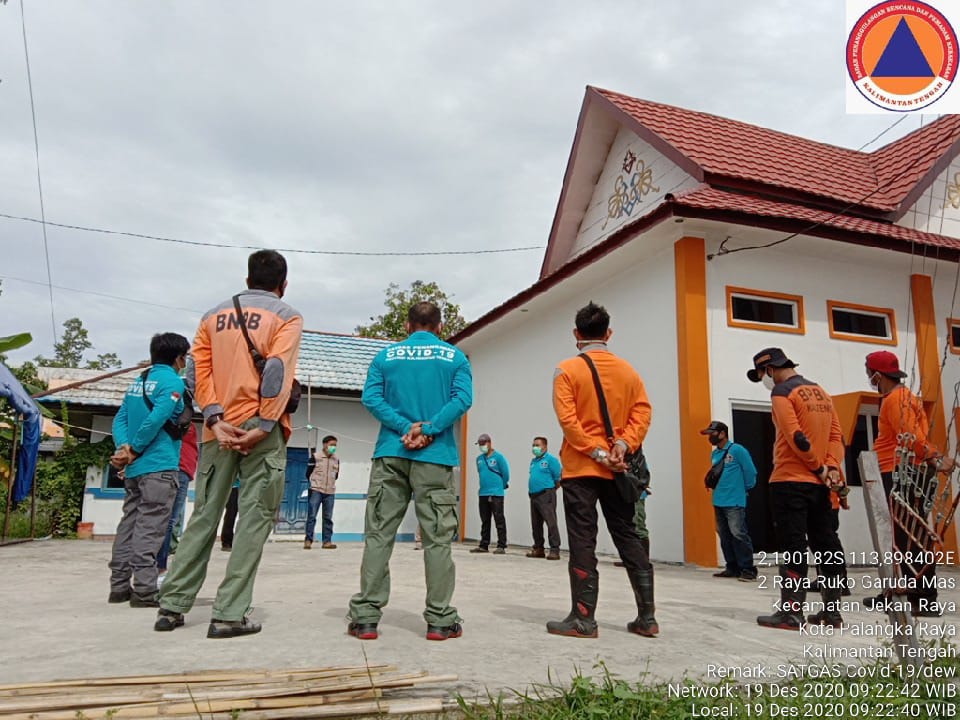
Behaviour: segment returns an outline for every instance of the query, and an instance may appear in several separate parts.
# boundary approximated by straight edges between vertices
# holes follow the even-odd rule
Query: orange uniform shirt
[[[584,477],[600,477],[613,479],[612,471],[590,458],[591,453],[597,448],[610,449],[591,370],[582,358],[574,357],[561,362],[555,372],[553,391],[554,408],[564,436],[560,452],[562,467],[561,479]],[[650,426],[652,409],[641,378],[629,363],[605,349],[597,348],[587,350],[599,373],[616,438],[626,441],[631,451],[636,451],[641,445]]]
[[[251,341],[268,363],[262,379],[255,366],[238,323],[232,297],[212,309],[202,319],[196,335],[192,351],[196,384],[195,400],[202,407],[204,419],[221,412],[227,422],[236,426],[255,417],[260,417],[260,427],[269,432],[279,421],[288,440],[291,432],[290,418],[284,411],[290,395],[298,356],[303,324],[302,316],[273,293],[261,290],[247,290],[239,296]],[[203,442],[215,439],[212,431],[204,427]]]
[[[892,472],[896,465],[896,450],[898,443],[898,434],[909,433],[917,437],[912,449],[916,454],[918,465],[927,458],[937,454],[936,448],[928,443],[929,424],[921,402],[907,387],[901,385],[882,398],[878,424],[878,434],[875,440],[873,449],[877,454],[881,472]]]
[[[843,467],[844,452],[842,434],[838,417],[829,394],[816,384],[796,374],[786,381],[775,386],[771,396],[773,421],[776,429],[776,437],[774,449],[774,467],[768,482],[806,482],[823,484],[815,472],[822,466]],[[807,438],[805,443],[798,433]]]

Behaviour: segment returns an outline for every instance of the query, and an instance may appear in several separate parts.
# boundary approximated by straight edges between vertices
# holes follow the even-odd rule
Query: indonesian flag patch
[[[171,398],[174,402],[179,401],[181,396],[180,393],[176,392],[172,392],[171,394]]]

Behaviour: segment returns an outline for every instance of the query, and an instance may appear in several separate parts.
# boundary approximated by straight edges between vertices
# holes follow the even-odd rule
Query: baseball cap
[[[778,368],[793,368],[798,366],[787,357],[782,349],[777,347],[771,347],[760,351],[753,358],[753,362],[754,368],[747,372],[748,379],[752,382],[760,382],[762,379],[762,370],[768,366],[772,366]]]
[[[487,434],[481,434],[478,438],[476,445],[488,443],[487,444],[491,442],[491,437]]]
[[[721,432],[729,434],[728,426],[724,423],[719,421],[712,421],[709,426],[700,431],[700,434],[707,435]]]
[[[898,357],[894,353],[887,351],[876,351],[866,355],[866,366],[868,370],[882,374],[891,377],[901,379],[906,378],[908,375],[900,370]]]

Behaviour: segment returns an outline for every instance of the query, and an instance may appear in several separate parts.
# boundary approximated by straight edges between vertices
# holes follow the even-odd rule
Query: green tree
[[[79,318],[70,318],[63,323],[64,332],[60,340],[54,344],[54,358],[46,358],[38,355],[34,360],[40,367],[83,368],[102,370],[121,367],[122,363],[116,353],[99,354],[96,360],[87,361],[86,366],[82,365],[84,353],[95,347],[89,338],[89,333]]]
[[[354,331],[361,336],[398,340],[406,337],[405,325],[409,307],[417,302],[429,301],[435,303],[441,310],[443,326],[441,334],[444,339],[452,336],[464,328],[467,324],[460,312],[460,306],[451,301],[451,297],[441,289],[437,283],[416,280],[408,290],[402,290],[398,284],[392,282],[385,291],[386,297],[384,303],[388,312],[376,317],[369,317],[370,323],[366,325],[358,325]]]
[[[122,363],[116,353],[112,353],[98,354],[97,359],[92,361],[88,361],[86,367],[89,369],[104,370],[108,370],[112,368],[118,368],[122,367]]]
[[[63,323],[64,330],[60,341],[54,344],[54,358],[46,358],[38,355],[36,359],[37,364],[43,367],[53,367],[76,368],[80,367],[84,352],[94,346],[89,339],[88,332],[79,318],[70,318]]]

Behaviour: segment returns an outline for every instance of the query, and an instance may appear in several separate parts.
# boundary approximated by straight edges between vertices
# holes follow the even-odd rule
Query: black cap
[[[725,423],[718,421],[712,421],[709,426],[700,431],[700,434],[705,435],[722,432],[729,435],[728,427]]]
[[[748,379],[752,382],[761,382],[763,369],[769,366],[777,368],[793,368],[798,366],[786,356],[781,348],[772,347],[762,350],[753,357],[754,368],[747,372]]]

